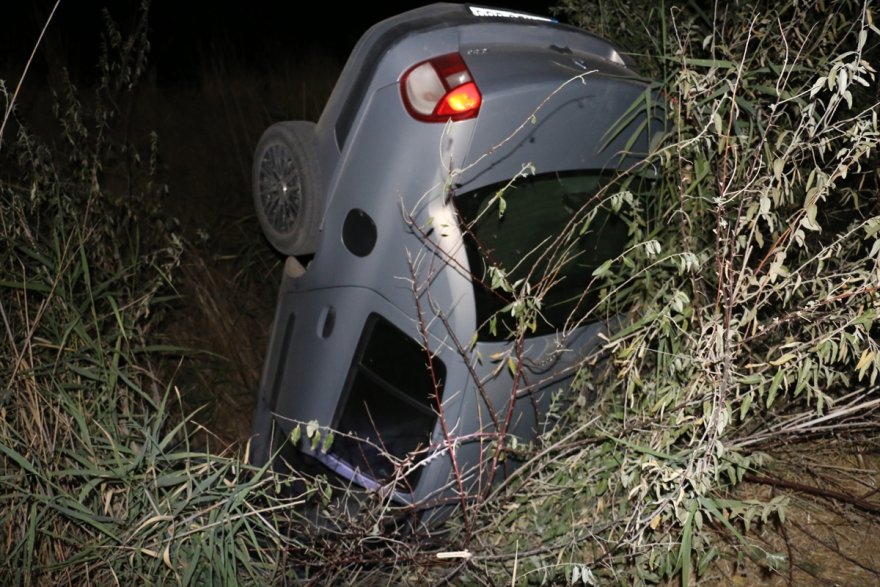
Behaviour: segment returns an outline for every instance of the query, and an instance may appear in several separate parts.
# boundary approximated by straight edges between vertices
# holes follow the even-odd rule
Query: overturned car
[[[374,25],[357,44],[318,123],[280,122],[267,129],[256,148],[252,186],[258,216],[268,241],[287,257],[254,419],[250,461],[282,469],[295,451],[366,489],[384,489],[395,501],[432,511],[486,488],[510,463],[499,458],[506,447],[532,439],[543,430],[556,395],[568,389],[584,357],[597,350],[607,323],[580,317],[596,303],[594,272],[621,253],[627,241],[626,226],[607,203],[617,171],[637,166],[648,148],[652,119],[647,110],[633,109],[650,88],[616,47],[600,38],[543,17],[475,6],[436,4],[405,13]]]

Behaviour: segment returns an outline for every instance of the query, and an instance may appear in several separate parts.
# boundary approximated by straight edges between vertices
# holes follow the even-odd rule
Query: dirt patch
[[[765,552],[781,555],[778,567],[773,570],[755,562],[762,557],[761,551],[749,553],[738,545],[732,545],[718,565],[704,577],[702,584],[788,586],[853,586],[880,585],[880,452],[875,441],[856,446],[831,439],[801,444],[779,452],[773,465],[759,477],[761,483],[744,483],[737,491],[738,497],[766,502],[782,494],[790,498],[785,522],[754,526],[747,538]]]

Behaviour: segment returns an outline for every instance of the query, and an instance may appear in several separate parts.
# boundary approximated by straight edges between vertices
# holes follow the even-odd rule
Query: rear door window
[[[436,396],[441,397],[446,373],[445,365],[437,357],[431,358],[421,345],[378,314],[371,314],[367,319],[355,357],[350,368],[343,401],[334,428],[349,435],[335,438],[330,451],[362,472],[378,480],[387,478],[395,473],[396,461],[404,459],[410,452],[428,447],[436,420]],[[409,483],[416,484],[421,467],[417,469],[406,478]]]
[[[591,309],[598,300],[598,292],[590,286],[593,271],[606,260],[621,254],[628,240],[626,223],[608,206],[607,199],[618,190],[611,184],[612,175],[598,171],[582,171],[573,173],[532,176],[509,185],[503,182],[456,196],[455,201],[473,280],[479,340],[502,340],[510,334],[513,324],[499,322],[494,333],[487,327],[490,318],[512,302],[512,297],[499,289],[491,290],[490,266],[503,270],[510,284],[527,278],[534,292],[543,285],[553,284],[546,291],[537,325],[536,335],[547,334],[561,329],[573,311]]]

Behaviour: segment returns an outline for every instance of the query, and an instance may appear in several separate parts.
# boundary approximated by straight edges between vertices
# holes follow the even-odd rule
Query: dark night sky
[[[328,54],[343,62],[359,36],[372,24],[395,14],[430,2],[414,0],[395,0],[360,4],[355,12],[335,2],[292,2],[205,0],[152,0],[150,10],[151,64],[157,69],[160,83],[175,84],[193,76],[204,63],[206,55],[222,54],[244,63],[249,67],[271,69],[271,60],[282,52],[295,56],[319,53]],[[37,82],[45,75],[47,59],[64,60],[75,80],[87,83],[94,70],[103,24],[100,11],[105,5],[123,28],[133,20],[138,0],[62,0],[47,34],[48,38],[34,65],[28,81]],[[53,0],[38,0],[34,2],[15,2],[3,8],[6,32],[0,36],[0,66],[3,76],[10,82],[19,74],[46,18],[54,4]],[[548,3],[535,0],[490,0],[487,4],[548,15]]]

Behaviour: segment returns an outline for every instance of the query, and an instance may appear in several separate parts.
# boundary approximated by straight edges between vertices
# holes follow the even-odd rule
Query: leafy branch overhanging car
[[[505,468],[496,448],[533,439],[542,429],[556,392],[568,388],[584,356],[595,351],[606,323],[576,317],[597,301],[591,275],[603,262],[618,255],[627,241],[626,226],[603,202],[616,171],[636,167],[642,160],[658,118],[649,108],[634,108],[651,89],[612,43],[544,17],[476,6],[434,3],[375,24],[356,45],[317,124],[281,121],[265,131],[255,151],[252,187],[259,221],[269,242],[287,257],[257,404],[250,457],[258,465],[273,459],[277,468],[295,454],[304,454],[366,489],[386,489],[396,501],[435,513],[485,489]]]

